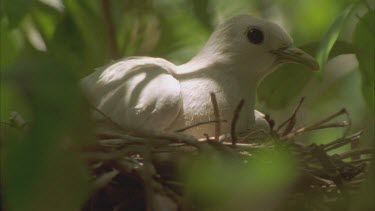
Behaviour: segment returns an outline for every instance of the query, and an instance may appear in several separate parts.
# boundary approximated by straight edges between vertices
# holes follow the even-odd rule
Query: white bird
[[[317,70],[319,66],[313,57],[293,46],[293,40],[281,27],[273,23],[247,15],[241,15],[232,18],[217,27],[202,50],[188,62],[179,66],[161,58],[141,57],[132,57],[124,59],[99,70],[84,78],[81,82],[84,91],[89,97],[93,106],[98,109],[118,124],[124,127],[137,130],[148,129],[172,131],[198,123],[215,119],[212,104],[210,98],[210,92],[215,92],[221,118],[230,122],[233,116],[233,112],[242,98],[245,103],[237,123],[237,131],[242,132],[252,127],[255,121],[254,110],[257,86],[261,80],[279,65],[285,63],[298,63],[309,66],[312,70]],[[206,124],[186,130],[185,133],[201,138],[205,133],[214,136],[216,127],[212,124]],[[231,124],[222,124],[222,133],[229,133]]]

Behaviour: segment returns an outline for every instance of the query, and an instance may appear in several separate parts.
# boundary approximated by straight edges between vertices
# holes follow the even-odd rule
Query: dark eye
[[[259,44],[263,43],[264,37],[264,35],[262,31],[256,28],[250,28],[247,33],[247,37],[250,42],[254,44]]]

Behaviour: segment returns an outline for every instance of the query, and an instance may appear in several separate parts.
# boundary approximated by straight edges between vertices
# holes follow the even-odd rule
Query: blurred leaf
[[[356,195],[352,200],[352,202],[350,208],[351,211],[363,210],[374,210],[375,208],[375,203],[373,199],[373,197],[375,194],[375,188],[374,190],[375,184],[375,173],[374,165],[370,165],[369,168],[367,176],[364,181],[361,185],[360,190],[360,194]]]
[[[85,47],[83,39],[77,27],[71,17],[72,16],[65,15],[61,20],[56,27],[56,30],[52,39],[47,42],[47,47],[54,56],[61,62],[67,65],[76,70],[78,75],[79,71],[83,71],[84,68],[88,68],[85,62]]]
[[[273,206],[267,201],[271,198],[275,200],[280,197],[279,192],[289,187],[296,177],[296,163],[293,157],[279,149],[269,151],[261,152],[254,155],[257,159],[252,161],[252,157],[245,161],[233,160],[214,155],[210,156],[200,156],[195,160],[184,168],[182,173],[187,181],[187,195],[199,208],[208,207],[208,210],[218,210],[214,208],[220,208],[219,210],[229,210],[222,207],[230,207],[234,210],[246,210],[244,209],[236,209],[236,207],[251,207],[255,210],[263,210],[267,207]]]
[[[33,6],[34,2],[33,0],[4,0],[2,1],[3,5],[3,9],[5,14],[8,19],[9,23],[9,26],[12,28],[17,27],[18,25],[22,20],[28,13],[32,6]]]
[[[25,120],[26,121],[30,120],[31,114],[30,110],[25,101],[24,97],[11,86],[7,84],[3,79],[0,84],[0,121],[4,122],[8,122],[11,112],[16,111],[20,114],[22,115],[22,116]]]
[[[88,193],[88,174],[85,164],[78,155],[78,149],[88,139],[89,129],[89,110],[84,105],[77,86],[77,81],[70,70],[65,68],[63,64],[57,62],[46,56],[34,56],[30,58],[21,60],[5,73],[5,80],[20,93],[31,110],[33,117],[30,130],[23,136],[6,136],[7,153],[4,165],[5,173],[6,200],[7,210],[62,210],[79,210]]]
[[[28,11],[32,8],[34,1],[32,0],[3,0],[3,9],[5,14],[8,19],[10,27],[17,27],[20,22],[28,13]]]
[[[312,71],[308,70],[306,67],[296,64],[287,64],[275,70],[276,71],[265,78],[258,88],[258,98],[261,102],[266,104],[269,108],[276,109],[280,109],[286,106],[301,92],[304,87],[315,75]],[[353,48],[350,44],[343,41],[337,41],[334,45],[329,56],[330,59],[339,55],[352,53],[354,52]],[[306,52],[310,54],[316,50],[318,43],[312,43],[299,47]]]
[[[320,41],[333,21],[343,10],[348,4],[343,1],[331,0],[318,0],[296,1],[289,1],[291,0],[282,2],[279,6],[283,8],[283,16],[287,19],[286,26],[289,27],[289,31],[293,36],[295,43],[307,43],[316,40]]]
[[[358,60],[359,64],[360,71],[362,76],[362,89],[364,97],[372,111],[374,107],[374,90],[375,84],[374,80],[375,76],[375,64],[374,66],[375,58],[375,14],[374,9],[360,18],[355,30],[353,40],[353,44],[355,48],[356,56]]]
[[[349,16],[356,7],[356,5],[361,1],[356,1],[356,2],[349,5],[336,19],[332,24],[329,29],[323,37],[319,45],[319,47],[316,54],[316,58],[320,66],[321,71],[320,72],[324,71],[325,65],[328,60],[330,52],[339,36],[339,35]]]
[[[47,42],[53,37],[57,24],[58,26],[58,22],[61,18],[61,15],[59,11],[55,8],[49,5],[38,2],[31,12],[32,16],[32,19],[43,38],[45,42]]]
[[[0,69],[2,70],[15,61],[15,60],[19,54],[23,46],[23,38],[20,31],[17,29],[9,29],[8,24],[5,19],[1,19],[0,22],[0,34],[1,32],[0,41]]]
[[[109,49],[107,45],[107,35],[102,16],[102,14],[99,14],[99,1],[86,1],[64,0],[64,4],[68,15],[73,21],[79,32],[82,38],[82,44],[84,44],[84,62],[86,67],[90,70],[101,65],[109,58]],[[82,71],[88,71],[86,70],[79,70]]]

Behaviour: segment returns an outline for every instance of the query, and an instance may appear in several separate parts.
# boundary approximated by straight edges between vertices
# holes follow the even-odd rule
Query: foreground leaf
[[[31,0],[4,0],[3,3],[3,8],[4,12],[8,19],[9,23],[11,27],[16,27],[21,21],[28,13],[28,12],[31,8],[32,7],[34,2]]]
[[[327,61],[328,61],[329,55],[334,45],[338,38],[340,33],[348,18],[352,12],[356,7],[357,3],[353,3],[348,6],[333,23],[330,27],[329,29],[324,36],[319,45],[319,47],[316,54],[316,58],[319,64],[322,71],[320,72],[324,71],[324,68]]]
[[[372,10],[362,17],[360,19],[357,25],[354,33],[353,42],[355,49],[357,59],[358,59],[360,71],[362,76],[362,89],[364,97],[368,104],[373,111],[374,105],[374,91],[375,83],[374,81],[375,75],[374,71],[375,67],[374,63],[375,53],[375,12]]]
[[[53,210],[79,210],[88,193],[88,176],[85,164],[78,154],[78,149],[88,137],[89,132],[88,109],[84,107],[73,74],[61,64],[56,62],[45,56],[34,56],[30,58],[20,61],[9,70],[5,76],[5,81],[22,95],[33,116],[28,132],[16,131],[10,134],[11,128],[5,131],[5,136],[6,155],[4,161],[5,194],[6,210],[38,210],[42,211]]]

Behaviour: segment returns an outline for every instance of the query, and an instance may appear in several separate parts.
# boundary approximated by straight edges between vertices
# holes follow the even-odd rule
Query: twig
[[[228,121],[226,120],[210,120],[212,121],[208,121],[200,122],[186,127],[173,131],[176,132],[182,132],[195,127],[206,124],[210,124],[218,122],[222,122],[226,123]]]
[[[265,114],[265,118],[264,119],[266,120],[270,127],[271,131],[272,133],[273,131],[273,129],[275,125],[275,122],[272,118],[271,120],[271,116],[267,114]]]
[[[344,138],[347,132],[349,127],[350,129],[351,121],[350,117],[345,108],[339,111],[309,126],[300,128],[284,136],[284,138],[290,139],[294,137],[307,131],[315,130],[317,128],[321,127],[324,123],[328,122],[333,119],[341,115],[346,114],[349,122],[347,125],[348,127],[346,131],[345,131],[343,136]]]
[[[323,129],[334,128],[338,128],[345,127],[349,125],[348,123],[344,121],[345,122],[338,123],[334,123],[330,124],[322,125],[315,127],[307,129],[303,132],[305,132],[317,130]]]
[[[352,157],[368,154],[373,154],[373,149],[369,148],[364,148],[360,149],[357,149],[348,151],[341,154],[340,155],[341,159],[346,159]]]
[[[348,123],[346,124],[348,124],[346,130],[344,132],[342,137],[344,137],[348,135],[350,131],[352,124],[351,115],[350,117],[349,111],[348,113],[346,109],[342,109],[345,111],[343,111],[345,114],[347,118]]]
[[[272,147],[267,147],[267,145],[265,144],[261,144],[245,143],[236,143],[236,149],[239,149],[247,151],[254,150],[261,150],[266,148],[270,148]],[[226,146],[232,146],[232,143],[230,142],[223,142],[222,144]]]
[[[340,138],[336,140],[326,144],[322,145],[324,147],[322,148],[327,148],[337,144],[339,144],[344,141],[347,140],[359,139],[362,133],[362,131],[358,132],[348,137],[342,138]]]
[[[242,137],[240,135],[241,140],[238,142],[243,142],[248,139],[253,140],[259,138],[264,138],[264,136],[256,136],[258,134],[262,134],[266,136],[267,138],[272,139],[272,137],[266,130],[262,129],[256,129],[258,130],[251,131],[251,132],[247,134]],[[252,136],[253,135],[255,134],[255,136]]]
[[[178,204],[180,204],[182,200],[182,198],[173,190],[168,186],[176,186],[183,187],[183,184],[175,181],[166,181],[161,178],[161,177],[154,175],[153,174],[153,178],[154,182],[158,183],[159,185],[154,186],[157,192],[162,193],[163,193],[170,198],[175,202]]]
[[[340,111],[329,116],[315,123],[310,126],[303,128],[302,128],[296,131],[303,130],[308,130],[308,129],[316,127],[321,125],[341,115],[346,113],[346,109],[341,109]]]
[[[215,93],[211,92],[210,91],[211,102],[213,106],[215,120],[218,121],[215,124],[215,141],[219,141],[219,139],[221,132],[221,125],[219,119],[220,121],[220,115],[218,105],[217,99]]]
[[[296,115],[298,111],[303,103],[305,99],[306,98],[302,97],[299,102],[299,103],[293,113],[290,118],[289,118],[284,122],[277,128],[277,132],[278,132],[288,123],[287,127],[286,128],[282,134],[282,136],[284,136],[290,132],[293,128],[295,126],[296,120]]]
[[[113,170],[105,173],[101,175],[94,181],[93,186],[94,191],[96,191],[104,187],[110,183],[113,179],[114,178],[119,174],[119,171],[115,169]]]
[[[231,134],[232,142],[232,146],[235,146],[237,142],[236,127],[236,126],[239,116],[240,111],[241,111],[244,104],[244,99],[241,99],[241,100],[237,106],[234,112],[233,118],[231,124]]]
[[[372,162],[374,160],[371,158],[367,158],[363,159],[359,159],[350,161],[347,163],[355,165],[356,164],[360,164],[368,162]]]
[[[128,145],[140,145],[146,143],[147,140],[139,138],[134,137],[134,139],[130,140],[122,139],[124,138],[110,139],[105,139],[97,140],[97,143],[102,146],[113,147],[122,147]]]
[[[105,119],[110,121],[114,124],[119,127],[121,127],[121,125],[120,125],[116,122],[112,120],[112,119],[99,109],[92,105],[89,106],[93,109],[105,118]]]
[[[123,147],[122,149],[114,151],[108,152],[93,152],[87,151],[89,152],[82,153],[83,158],[88,161],[106,161],[117,160],[122,158],[126,156],[142,153],[144,153],[145,149],[144,151],[145,146],[143,144],[142,148],[138,145],[129,145],[131,146]]]
[[[172,132],[161,131],[151,130],[143,130],[141,131],[139,130],[134,133],[138,136],[146,138],[155,139],[162,139],[169,140],[175,142],[180,142],[188,144],[194,146],[198,148],[201,147],[197,144],[198,142],[198,140],[194,137],[189,135],[176,133]]]
[[[203,136],[204,136],[206,141],[210,141],[210,138],[208,134],[206,133],[204,133]]]
[[[321,146],[327,152],[345,145],[352,142],[354,140],[359,140],[361,133],[361,132],[358,133],[353,135],[349,137],[344,138],[340,138],[337,140],[327,144]]]
[[[360,147],[360,142],[359,138],[355,139],[354,139],[350,141],[352,151],[353,150],[354,150]],[[356,160],[360,159],[360,156],[356,156],[352,157],[352,160]]]
[[[323,125],[318,126],[309,128],[306,128],[303,130],[298,131],[298,133],[291,134],[294,136],[290,136],[290,134],[286,134],[288,135],[288,138],[301,134],[307,132],[319,130],[323,129],[338,128],[342,128],[348,126],[348,123],[344,122],[340,123],[335,123]]]
[[[110,51],[112,59],[117,59],[120,57],[119,54],[117,46],[116,35],[116,33],[114,25],[111,14],[110,1],[111,0],[101,0],[102,10],[105,23],[107,31],[108,41]]]
[[[323,167],[334,182],[339,190],[343,192],[343,182],[339,173],[337,169],[332,161],[326,153],[322,148],[314,144],[312,146],[312,154],[319,160]]]
[[[119,129],[125,132],[130,132],[136,136],[143,137],[141,138],[159,139],[163,139],[172,141],[177,142],[182,142],[196,147],[199,148],[199,145],[195,144],[199,141],[194,137],[189,135],[174,133],[176,132],[170,132],[154,130],[149,130],[145,129],[139,130],[132,130],[124,127],[119,124],[113,120],[99,109],[94,106],[90,106],[107,120],[114,124]]]

